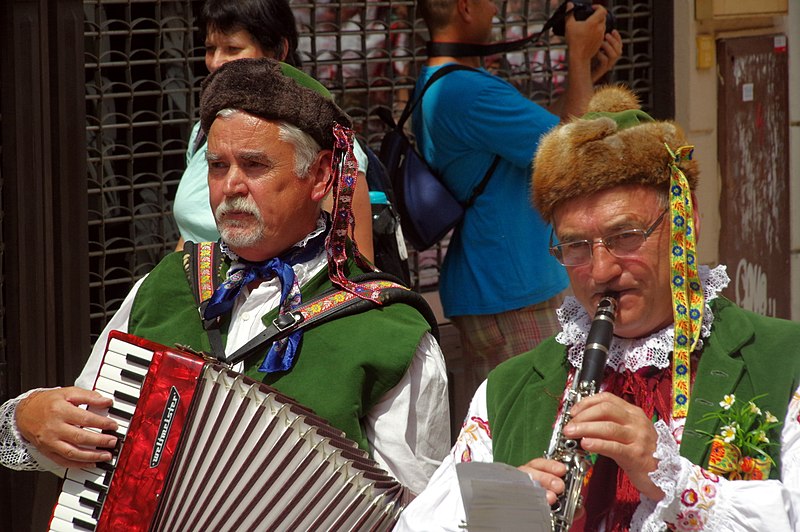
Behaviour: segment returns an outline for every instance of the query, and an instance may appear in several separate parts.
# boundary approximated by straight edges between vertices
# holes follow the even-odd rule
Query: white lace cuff
[[[30,443],[17,430],[15,419],[16,409],[20,402],[34,392],[43,390],[47,388],[38,388],[26,392],[15,398],[9,400],[0,406],[0,464],[11,469],[25,471],[44,470],[48,468],[37,459],[40,455]]]
[[[631,522],[631,531],[639,531],[652,532],[664,530],[666,521],[672,522],[678,513],[679,506],[674,504],[676,500],[675,494],[677,486],[682,486],[688,471],[684,471],[684,464],[679,452],[679,446],[675,441],[668,427],[661,419],[654,424],[658,438],[654,457],[658,459],[658,467],[648,475],[654,483],[664,493],[664,497],[658,502],[643,496]]]

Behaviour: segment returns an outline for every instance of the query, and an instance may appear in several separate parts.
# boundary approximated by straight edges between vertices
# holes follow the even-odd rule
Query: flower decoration
[[[724,410],[729,410],[734,403],[735,401],[735,395],[731,394],[726,394],[723,399],[719,404]]]
[[[747,402],[737,402],[735,395],[729,393],[720,402],[720,410],[706,414],[699,421],[720,420],[721,426],[718,435],[699,431],[710,438],[711,450],[709,460],[709,472],[725,476],[730,479],[758,480],[768,478],[770,469],[774,462],[768,452],[769,448],[775,445],[767,435],[781,423],[770,411],[762,411],[755,403],[765,395],[760,395]]]

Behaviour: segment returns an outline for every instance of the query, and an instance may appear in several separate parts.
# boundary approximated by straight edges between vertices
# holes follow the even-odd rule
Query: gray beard
[[[263,224],[258,223],[249,227],[245,227],[238,224],[228,222],[224,222],[219,228],[223,241],[233,248],[242,247],[251,247],[258,243],[261,237],[263,230]]]

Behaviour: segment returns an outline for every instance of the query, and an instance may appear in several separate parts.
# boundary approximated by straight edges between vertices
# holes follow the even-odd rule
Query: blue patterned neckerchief
[[[308,240],[305,246],[295,246],[282,255],[262,262],[253,262],[238,258],[229,269],[227,278],[217,289],[209,300],[203,311],[203,320],[216,319],[231,312],[237,297],[243,288],[253,281],[261,279],[268,280],[277,276],[280,282],[281,292],[279,315],[283,315],[298,308],[303,302],[297,279],[292,266],[312,259],[322,252],[330,227],[329,219],[325,216],[325,229]],[[299,329],[283,339],[273,342],[259,369],[260,372],[270,373],[291,370],[304,330]]]

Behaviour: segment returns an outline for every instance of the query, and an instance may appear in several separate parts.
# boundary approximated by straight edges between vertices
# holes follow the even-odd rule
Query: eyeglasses
[[[601,244],[614,256],[618,258],[627,258],[635,255],[638,250],[661,223],[670,208],[666,208],[649,228],[645,230],[639,229],[630,229],[592,240],[579,240],[553,245],[553,234],[551,230],[550,239],[550,252],[563,266],[577,266],[588,264],[591,260],[595,244]]]

